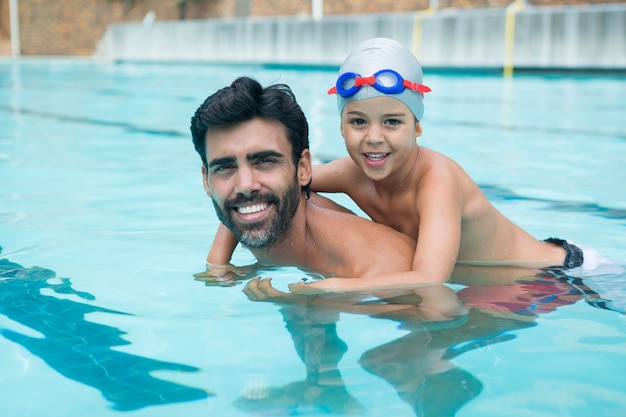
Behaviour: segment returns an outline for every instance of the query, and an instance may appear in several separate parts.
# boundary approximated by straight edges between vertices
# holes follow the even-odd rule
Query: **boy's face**
[[[395,172],[401,172],[408,164],[413,162],[411,149],[416,147],[416,137],[421,136],[421,127],[408,107],[400,101],[388,96],[382,96],[364,100],[357,100],[347,103],[342,112],[341,119],[341,133],[344,138],[347,150],[350,156],[363,172],[373,180],[380,180],[388,177]]]
[[[207,132],[205,139],[208,168],[203,167],[203,181],[206,192],[212,198],[218,217],[231,231],[240,242],[249,247],[264,247],[270,245],[280,237],[289,224],[297,209],[301,194],[301,186],[307,184],[310,178],[310,156],[306,149],[296,168],[292,159],[292,146],[288,139],[283,125],[276,121],[256,118],[228,128],[211,130]]]

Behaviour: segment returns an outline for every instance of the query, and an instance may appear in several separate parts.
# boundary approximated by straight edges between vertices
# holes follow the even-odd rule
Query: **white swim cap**
[[[424,114],[423,92],[429,92],[431,89],[421,84],[423,78],[421,65],[412,53],[398,41],[387,38],[374,38],[361,43],[353,50],[340,67],[338,80],[335,86],[328,91],[329,94],[337,93],[338,110],[340,114],[347,103],[356,100],[362,100],[382,96],[390,96],[402,102],[409,107],[419,122]]]

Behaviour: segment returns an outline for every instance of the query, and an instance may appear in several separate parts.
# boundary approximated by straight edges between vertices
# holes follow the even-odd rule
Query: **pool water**
[[[202,186],[199,159],[191,143],[188,120],[204,98],[239,75],[252,75],[264,84],[281,82],[291,85],[311,124],[311,151],[319,162],[345,156],[334,99],[324,93],[334,83],[335,72],[328,69],[246,66],[112,64],[81,60],[0,60],[0,386],[1,416],[213,416],[354,414],[372,416],[620,416],[626,409],[626,276],[617,274],[565,280],[547,276],[500,287],[458,283],[402,294],[333,297],[333,307],[250,302],[241,290],[247,282],[228,287],[206,285],[192,276],[201,270],[218,221]],[[626,81],[618,77],[517,75],[508,81],[496,75],[425,73],[425,84],[430,86],[420,143],[458,160],[500,210],[538,238],[558,236],[591,246],[621,265],[626,265]],[[281,290],[306,275],[295,268],[260,269]],[[238,247],[233,259],[238,265],[254,262],[250,253]],[[347,197],[332,196],[354,209]]]

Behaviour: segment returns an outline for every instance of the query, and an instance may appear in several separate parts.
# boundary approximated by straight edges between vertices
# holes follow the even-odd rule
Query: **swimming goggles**
[[[374,75],[367,77],[361,77],[361,75],[353,72],[348,72],[341,74],[338,78],[335,86],[328,90],[327,94],[339,94],[342,98],[350,97],[356,94],[363,85],[369,85],[378,91],[385,94],[397,94],[402,93],[405,89],[409,89],[422,95],[426,92],[431,92],[430,88],[424,85],[406,80],[396,71],[389,69],[384,69],[377,71]],[[350,80],[354,80],[352,85],[346,89],[345,86]]]

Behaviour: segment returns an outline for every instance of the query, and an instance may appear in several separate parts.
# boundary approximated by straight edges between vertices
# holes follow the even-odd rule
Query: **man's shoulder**
[[[317,229],[321,235],[340,236],[344,239],[358,239],[364,236],[376,236],[381,239],[401,240],[405,240],[406,236],[395,230],[389,227],[360,216],[331,200],[322,196],[317,195],[315,201],[309,201],[307,213],[307,223]]]
[[[310,210],[322,209],[330,211],[326,214],[332,215],[336,213],[340,214],[344,214],[355,215],[352,211],[332,200],[326,197],[320,195],[314,192],[312,192],[307,202]]]
[[[315,248],[328,259],[332,260],[337,270],[333,271],[335,274],[351,276],[366,276],[380,270],[386,264],[386,269],[391,268],[398,271],[410,269],[415,243],[411,238],[386,226],[347,212],[319,206],[310,206],[307,216],[308,229],[315,241]]]

